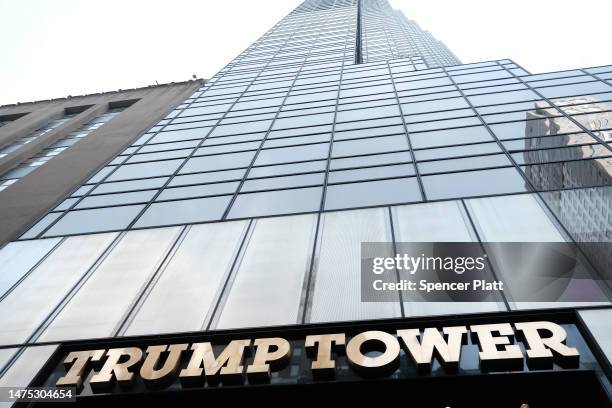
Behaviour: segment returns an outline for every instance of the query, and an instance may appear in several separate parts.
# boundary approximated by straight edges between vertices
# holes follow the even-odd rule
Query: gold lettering
[[[336,345],[336,348],[343,348],[345,341],[345,335],[342,333],[335,333],[337,334],[317,335],[311,335],[306,337],[305,342],[305,347],[307,352],[313,355],[316,351],[316,357],[311,366],[313,373],[313,377],[317,378],[333,378],[335,375],[335,362],[332,358],[332,350]]]
[[[243,381],[243,364],[245,348],[250,346],[251,340],[245,339],[243,340],[234,340],[227,345],[218,358],[215,358],[211,343],[208,342],[192,344],[191,349],[193,353],[187,367],[180,372],[179,376],[181,381],[185,384],[196,384],[202,381],[203,371],[207,381],[212,382],[217,382],[219,378],[223,381]]]
[[[444,334],[448,336],[448,343],[436,328],[426,328],[423,333],[421,342],[419,344],[419,337],[420,333],[419,329],[414,329],[398,330],[397,335],[401,339],[408,354],[419,370],[429,372],[431,369],[434,352],[444,366],[450,369],[454,369],[458,368],[462,344],[463,344],[467,330],[466,326],[457,326],[453,327],[443,327]]]
[[[357,335],[348,342],[346,350],[348,360],[350,365],[357,371],[365,375],[370,375],[375,376],[388,374],[396,369],[399,359],[400,346],[396,337],[388,333],[380,331],[369,331]],[[382,353],[375,357],[366,356],[364,353],[375,350]]]
[[[522,369],[523,365],[523,356],[519,345],[514,345],[512,337],[514,333],[512,327],[509,323],[498,323],[500,324],[476,325],[470,326],[470,330],[476,335],[475,339],[479,345],[481,350],[479,354],[481,369],[485,370],[502,368],[505,369]],[[494,331],[500,334],[498,336],[493,336]],[[501,351],[497,346],[503,346]]]
[[[143,354],[142,349],[135,347],[122,348],[110,349],[106,352],[107,358],[101,370],[91,378],[90,383],[92,390],[97,391],[107,390],[112,386],[113,376],[120,386],[127,386],[131,385],[134,379],[134,373],[128,369],[136,365],[142,360]],[[122,358],[127,356],[127,360],[123,362],[119,362]]]
[[[83,375],[87,368],[88,361],[100,361],[105,354],[105,350],[101,349],[101,350],[80,351],[74,352],[70,352],[64,361],[64,365],[67,370],[69,365],[70,368],[65,376],[58,379],[56,386],[60,387],[64,386],[69,387],[75,387],[79,390],[82,386],[83,382]]]
[[[247,367],[247,375],[249,380],[258,381],[269,381],[270,377],[270,366],[271,364],[277,367],[287,362],[290,357],[291,350],[289,342],[285,339],[276,337],[278,338],[268,338],[256,339],[254,343],[256,350],[254,359],[252,364]],[[275,351],[269,351],[273,346]]]
[[[551,368],[555,356],[560,363],[573,366],[578,364],[580,355],[577,349],[565,345],[567,334],[563,327],[554,323],[545,321],[537,321],[539,322],[517,323],[515,325],[516,329],[522,331],[528,347],[526,351],[528,364],[538,368]],[[550,336],[543,338],[540,334],[541,330],[550,333]],[[552,351],[556,352],[554,357]]]
[[[147,386],[155,386],[163,383],[169,380],[176,372],[180,363],[181,353],[188,349],[188,344],[174,344],[169,346],[163,345],[159,345],[149,346],[146,351],[147,356],[140,370],[140,374]],[[168,355],[162,367],[158,369],[155,369],[161,357],[161,353],[168,351]]]

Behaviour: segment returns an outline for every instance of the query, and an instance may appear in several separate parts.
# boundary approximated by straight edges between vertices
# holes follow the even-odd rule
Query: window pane
[[[329,175],[328,183],[333,183],[372,179],[392,177],[409,176],[413,176],[415,172],[413,164],[401,164],[399,165],[383,166],[349,170],[332,171]]]
[[[457,171],[463,170],[483,168],[492,167],[511,166],[512,164],[504,154],[493,155],[477,156],[465,158],[419,162],[418,165],[420,174]]]
[[[501,149],[495,141],[490,143],[484,143],[469,145],[421,150],[414,151],[416,160],[428,160],[463,156],[502,152]]]
[[[323,184],[324,178],[324,173],[316,173],[310,174],[289,176],[247,180],[241,189],[242,192],[271,189],[289,188],[292,187]]]
[[[332,159],[330,163],[330,169],[332,170],[356,167],[393,164],[394,163],[410,162],[413,161],[409,152],[399,152],[397,153],[389,153],[374,155],[362,156],[350,158],[338,159]]]
[[[228,294],[216,327],[217,329],[292,324],[299,323],[299,312],[305,277],[308,272],[316,223],[316,215],[302,215],[300,216],[271,218],[255,220],[255,226]]]
[[[24,342],[32,335],[34,330],[41,324],[101,255],[115,238],[117,234],[98,234],[68,238],[57,248],[22,282],[0,303],[0,344],[12,344]]]
[[[215,137],[222,136],[245,133],[249,133],[267,131],[269,127],[272,122],[270,119],[265,121],[260,121],[241,123],[222,125],[217,126],[211,133],[208,137]]]
[[[156,178],[122,182],[108,183],[101,184],[92,191],[93,194],[111,193],[118,192],[134,190],[147,189],[153,189],[161,187],[167,181],[167,177],[163,177],[161,178]]]
[[[583,260],[579,257],[571,269],[548,270],[540,266],[544,260],[541,253],[545,253],[537,243],[556,242],[566,242],[565,235],[534,195],[516,195],[504,197],[497,197],[469,200],[466,203],[482,240],[492,244],[484,244],[488,254],[497,273],[502,276],[511,296],[518,300],[510,304],[515,309],[551,308],[610,304],[609,300],[602,291],[597,280]],[[497,242],[534,242],[532,246],[521,248],[520,256],[509,248],[495,244]],[[528,298],[533,299],[533,293],[538,293],[538,301],[524,301]],[[571,252],[571,243],[566,249]]]
[[[342,111],[338,112],[336,120],[339,122],[357,120],[370,119],[393,116],[399,115],[399,111],[397,105],[393,104],[394,105],[383,106],[363,109],[349,110]],[[394,104],[395,102],[393,99],[392,101]]]
[[[99,195],[86,197],[78,204],[73,208],[78,209],[93,207],[100,207],[118,205],[136,203],[145,203],[151,200],[157,191],[140,191],[138,192],[133,192],[113,194]]]
[[[391,242],[390,227],[386,208],[371,209],[325,213],[321,215],[321,227],[322,235],[317,252],[318,263],[313,268],[312,286],[310,291],[312,299],[307,321],[311,323],[401,317],[399,298],[397,303],[383,302],[361,302],[361,242]]]
[[[533,195],[526,194],[501,197],[490,197],[478,199],[467,200],[466,204],[471,214],[481,239],[486,242],[564,242],[563,237],[554,224]]]
[[[396,241],[401,242],[471,242],[476,240],[476,236],[471,227],[468,218],[463,209],[460,201],[450,201],[422,204],[415,204],[392,207]]]
[[[389,136],[363,139],[337,142],[334,141],[332,157],[359,155],[360,154],[370,154],[396,151],[408,149],[408,143],[405,135],[398,135],[394,136]]]
[[[106,179],[106,181],[116,181],[128,179],[153,177],[169,175],[173,174],[183,161],[183,159],[177,159],[175,160],[170,160],[147,163],[143,163],[120,166],[115,172]]]
[[[255,151],[236,153],[216,155],[195,157],[190,158],[180,171],[181,175],[185,173],[200,172],[218,170],[234,168],[245,167],[249,166],[255,154]]]
[[[247,169],[239,169],[235,170],[216,171],[204,173],[175,176],[167,186],[178,186],[192,184],[211,183],[219,181],[232,180],[241,180],[246,170]]]
[[[473,171],[427,176],[422,177],[423,186],[428,199],[438,199],[509,193],[528,191],[524,181],[515,168],[502,168],[489,170]]]
[[[392,212],[395,236],[399,253],[410,253],[410,242],[471,242],[476,241],[476,236],[465,213],[460,201],[440,202],[392,207]],[[503,302],[487,301],[457,302],[450,301],[446,302],[439,301],[433,302],[428,302],[421,298],[414,301],[409,301],[408,292],[404,292],[404,311],[407,316],[471,313],[497,311],[505,309]],[[406,272],[400,270],[400,275]],[[415,298],[420,295],[414,294]],[[410,279],[408,276],[403,279]]]
[[[228,274],[247,222],[237,221],[235,222],[214,223],[192,226],[160,277],[135,316],[125,334],[130,335],[192,331],[197,331],[205,328],[206,321],[222,284]]]
[[[37,341],[49,341],[113,336],[130,305],[135,301],[138,294],[157,269],[177,237],[180,228],[164,228],[133,231],[127,233],[70,300],[41,335]]]
[[[0,380],[0,387],[27,387],[58,347],[58,345],[47,345],[43,346],[39,346],[27,347],[18,358],[4,374]],[[8,402],[7,406],[13,405]]]
[[[3,370],[5,366],[9,361],[19,350],[18,348],[4,348],[0,349],[0,370]]]
[[[581,310],[579,313],[586,325],[589,331],[603,352],[609,362],[612,363],[612,309],[602,309],[600,310]]]
[[[144,205],[130,205],[124,206],[85,210],[70,211],[45,233],[45,236],[60,235],[117,230],[126,228],[130,223],[140,212],[144,207]]]
[[[193,139],[200,139],[205,137],[211,128],[212,127],[201,127],[203,128],[186,129],[182,130],[178,130],[163,132],[159,133],[150,140],[148,144],[156,143],[160,143],[178,141]]]
[[[220,220],[231,199],[231,195],[219,196],[154,203],[147,209],[134,226],[138,227],[170,225]]]
[[[161,193],[156,200],[171,200],[184,198],[208,196],[234,193],[240,182],[236,181],[236,182],[208,184],[184,187],[168,188]]]
[[[238,195],[229,213],[228,218],[240,218],[269,215],[282,214],[317,211],[320,205],[322,191],[322,187],[311,187],[309,188],[300,188],[284,190],[254,193],[246,193]]]
[[[10,242],[0,250],[0,297],[4,295],[11,287],[58,244],[60,240],[58,237],[53,239],[43,239],[39,240]]]
[[[469,108],[468,103],[462,98],[446,98],[448,99],[443,99],[411,103],[401,104],[402,110],[405,115],[445,110]]]
[[[421,201],[421,194],[416,178],[400,178],[395,179],[332,185],[328,186],[325,203],[325,210],[366,206],[383,205],[388,204]]]
[[[321,144],[317,144],[278,148],[261,150],[256,160],[255,165],[266,165],[278,163],[297,161],[321,159],[328,157],[329,146],[328,142]]]

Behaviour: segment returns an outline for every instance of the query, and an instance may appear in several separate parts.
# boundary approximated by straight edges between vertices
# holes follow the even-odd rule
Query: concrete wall
[[[0,107],[0,116],[26,112],[30,113],[0,128],[0,147],[11,143],[15,140],[36,130],[50,121],[61,117],[67,108],[90,106],[71,120],[0,160],[0,174],[34,155],[109,108],[109,103],[135,99],[140,99],[109,122],[43,165],[4,190],[0,192],[0,245],[16,238],[52,207],[57,204],[76,187],[87,179],[201,86],[202,81],[190,81],[131,90]]]

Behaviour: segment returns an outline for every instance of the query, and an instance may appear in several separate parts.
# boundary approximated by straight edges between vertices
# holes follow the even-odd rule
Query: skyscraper
[[[609,407],[612,318],[609,269],[612,226],[610,116],[612,65],[533,75],[510,59],[462,64],[447,47],[383,0],[306,0],[146,132],[131,134],[131,142],[2,249],[0,258],[0,386],[75,387],[80,404],[167,398],[191,404],[201,398],[245,396],[301,398],[332,389],[350,394],[405,391],[433,406],[554,406],[567,403]],[[439,251],[463,245],[485,254],[488,277],[504,285],[481,296],[457,295],[436,269],[436,296],[407,289],[371,296],[366,289],[369,262],[415,248],[416,243],[428,243]],[[569,269],[565,255],[541,260],[532,249],[546,253],[548,246],[573,253]],[[385,277],[399,286],[407,275],[395,262]],[[511,256],[511,243],[529,256]],[[538,273],[553,264],[553,276]],[[480,387],[499,395],[494,401]],[[521,297],[532,288],[539,296]]]

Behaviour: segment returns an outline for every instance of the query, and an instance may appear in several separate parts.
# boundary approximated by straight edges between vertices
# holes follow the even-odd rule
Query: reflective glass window
[[[125,165],[119,166],[117,170],[106,179],[106,181],[116,181],[130,179],[156,177],[170,175],[176,171],[183,161],[183,159],[176,159],[174,160],[169,160],[154,162]]]
[[[487,130],[481,126],[473,126],[475,127],[470,127],[414,133],[410,133],[410,138],[413,148],[425,148],[442,146],[447,145],[461,144],[493,141],[493,139]]]
[[[239,194],[236,199],[229,213],[228,218],[239,218],[268,215],[296,213],[316,211],[319,209],[321,200],[322,187],[309,187],[284,190]]]
[[[118,230],[126,228],[140,212],[144,207],[144,205],[127,205],[123,206],[82,210],[68,212],[54,225],[43,235],[48,236],[63,235]]]
[[[365,182],[329,185],[327,189],[325,204],[325,210],[345,208],[381,205],[397,203],[421,201],[421,194],[416,178],[399,178]]]
[[[130,335],[139,335],[143,334],[194,331],[205,329],[207,317],[211,313],[214,303],[229,272],[247,224],[242,221],[192,225],[185,237],[142,304],[138,309],[125,334]]]
[[[157,226],[201,222],[221,219],[221,218],[231,199],[232,195],[217,196],[173,201],[156,202],[152,204],[143,214],[136,223],[135,227]]]
[[[4,295],[7,291],[60,242],[59,238],[47,239],[25,241],[18,241],[9,243],[0,250],[0,297]]]
[[[460,201],[446,201],[439,202],[392,207],[395,237],[399,251],[410,253],[410,242],[424,243],[429,242],[469,242],[476,241],[477,237],[472,228],[468,217]],[[412,298],[408,293],[404,292],[404,311],[407,316],[434,315],[485,312],[504,310],[503,301],[466,301],[456,302],[451,299],[444,301],[428,302],[415,293]],[[400,275],[406,271],[400,271]]]
[[[440,199],[471,196],[500,194],[527,191],[527,187],[525,182],[514,167],[505,168],[463,172],[426,176],[422,177],[423,186],[428,199]]]
[[[139,293],[160,265],[178,235],[180,228],[162,228],[160,229],[150,229],[128,232],[106,257],[40,336],[37,341],[49,341],[113,336],[118,329],[131,304],[135,301]]]
[[[10,293],[0,304],[0,344],[14,344],[26,341],[38,326],[42,324],[74,286],[104,252],[116,236],[115,232],[108,234],[95,234],[68,238],[55,250],[14,289]]]
[[[307,322],[327,322],[384,318],[401,317],[401,311],[399,302],[361,302],[360,272],[361,264],[361,242],[391,242],[391,230],[386,208],[375,208],[370,209],[323,213],[320,225],[322,235],[317,248],[316,264],[313,268],[310,306]]]
[[[259,219],[255,221],[255,225],[228,292],[216,326],[217,329],[281,325],[298,323],[301,317],[299,313],[302,295],[309,266],[316,225],[316,215],[309,214],[299,216]]]
[[[254,150],[248,152],[232,153],[217,155],[194,157],[190,158],[182,168],[179,173],[182,174],[187,173],[220,170],[232,168],[246,167],[249,166],[255,154]]]
[[[408,143],[405,135],[396,135],[394,136],[387,136],[372,138],[334,142],[333,144],[332,157],[349,156],[355,155],[379,153],[402,150],[408,149]]]
[[[296,161],[311,160],[326,158],[328,155],[329,147],[329,143],[324,143],[320,144],[316,144],[288,147],[261,150],[255,162],[255,165],[267,165],[271,164]]]

